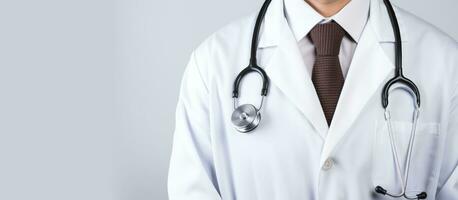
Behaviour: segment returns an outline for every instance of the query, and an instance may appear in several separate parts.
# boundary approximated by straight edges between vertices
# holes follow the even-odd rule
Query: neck
[[[304,0],[311,6],[319,13],[324,17],[330,17],[334,15],[340,11],[350,0]]]

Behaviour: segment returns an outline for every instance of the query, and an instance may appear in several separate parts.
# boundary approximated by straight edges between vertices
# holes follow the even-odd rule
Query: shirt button
[[[322,167],[323,170],[328,170],[332,168],[334,164],[334,162],[331,158],[327,158],[329,159],[326,159]]]

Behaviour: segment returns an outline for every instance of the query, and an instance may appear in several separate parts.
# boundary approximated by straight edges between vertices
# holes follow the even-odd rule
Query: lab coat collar
[[[279,33],[278,44],[273,53],[268,63],[264,64],[264,68],[272,83],[271,87],[276,87],[303,113],[305,117],[318,134],[324,139],[328,126],[312,81],[311,76],[307,70],[295,38],[284,17],[284,23],[281,24],[283,27]]]
[[[367,106],[381,106],[381,102],[377,101],[381,98],[381,88],[390,77],[389,76],[393,71],[394,67],[393,63],[386,54],[379,42],[375,30],[372,23],[368,23],[362,34],[360,41],[357,46],[338,102],[333,118],[332,122],[327,133],[321,156],[320,164],[323,165],[326,159],[332,156],[338,145],[348,134],[353,134],[350,130],[357,120],[359,120],[360,114]],[[376,104],[366,105],[372,98],[376,98]]]
[[[352,0],[343,8],[333,16],[326,18],[322,16],[303,0],[284,0],[285,10],[287,20],[295,36],[297,41],[302,39],[319,23],[325,23],[333,20],[341,26],[355,42],[358,42],[364,28],[368,19],[369,9],[369,0]]]
[[[383,4],[382,0],[371,0],[370,16],[364,29],[357,47],[334,115],[332,125],[328,126],[324,115],[310,75],[307,71],[298,47],[296,39],[287,22],[283,10],[283,0],[274,0],[269,8],[261,38],[260,48],[275,46],[268,62],[263,65],[272,82],[271,87],[277,87],[283,95],[289,99],[301,112],[314,129],[325,141],[322,152],[321,165],[331,156],[339,143],[349,131],[366,105],[377,93],[389,77],[387,76],[394,70],[394,64],[385,53],[380,44],[382,42],[394,42],[390,22]],[[398,17],[401,25],[402,18]]]
[[[285,11],[285,15],[288,23],[297,41],[299,41],[307,35],[313,28],[317,24],[326,19],[316,11],[307,3],[303,0],[284,0]]]
[[[320,159],[320,165],[322,166],[327,158],[332,157],[339,144],[348,134],[352,134],[350,130],[358,119],[362,111],[368,106],[382,106],[379,104],[372,105],[367,105],[370,100],[376,97],[376,104],[381,97],[380,90],[393,73],[394,67],[394,62],[390,59],[382,48],[381,43],[390,42],[395,41],[388,15],[383,0],[371,0],[370,16],[354,54],[349,70],[331,125],[328,130]],[[396,12],[401,31],[402,42],[406,42],[407,38],[401,12]]]
[[[281,34],[281,30],[283,26],[283,23],[287,23],[284,3],[284,0],[272,0],[271,4],[268,9],[260,33],[260,39],[258,44],[258,48],[264,48],[278,45],[278,41]],[[394,42],[395,40],[391,26],[391,23],[385,6],[382,0],[364,0],[366,1],[370,1],[369,18],[368,23],[372,23],[379,42]],[[406,33],[404,24],[403,20],[403,16],[396,12],[399,24],[400,24],[401,36],[402,42],[407,42],[408,36]],[[314,15],[310,14],[310,24],[305,24],[304,28],[308,29],[307,27],[315,25],[313,22],[319,22],[320,15]],[[395,11],[400,10],[399,8],[395,7]],[[356,35],[351,33],[352,37],[356,37]],[[357,0],[360,1],[365,1],[363,0]]]
[[[272,46],[276,46],[269,62],[264,65],[265,70],[272,82],[272,87],[277,87],[304,115],[318,134],[324,139],[328,126],[313,84],[311,80],[311,76],[307,70],[295,38],[288,24],[284,14],[283,0],[272,0],[272,4],[266,14],[263,36],[261,34],[260,48],[264,48]]]

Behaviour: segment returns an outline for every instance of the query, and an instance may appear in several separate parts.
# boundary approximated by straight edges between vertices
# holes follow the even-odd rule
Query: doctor
[[[259,74],[249,73],[241,80],[237,99],[233,99],[234,80],[250,61],[250,47],[257,13],[229,25],[212,35],[193,52],[184,75],[176,115],[176,125],[169,174],[168,188],[170,200],[350,200],[389,199],[425,199],[458,200],[458,48],[454,40],[415,16],[396,7],[394,9],[400,29],[400,38],[396,37],[388,6],[381,0],[272,0],[263,19],[255,49],[256,64],[264,70],[268,80],[268,94],[263,98],[260,94],[263,85]],[[232,115],[236,106],[252,103],[260,113],[260,123],[248,132],[234,128]],[[386,108],[381,102],[385,84],[397,74],[398,58],[402,58],[403,74],[415,84],[421,97],[401,84],[395,84],[389,88],[389,103]],[[402,49],[396,49],[397,44],[402,44]]]

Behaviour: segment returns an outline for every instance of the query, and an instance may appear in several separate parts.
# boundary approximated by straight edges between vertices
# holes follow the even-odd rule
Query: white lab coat
[[[265,100],[261,113],[262,119],[259,127],[249,134],[238,133],[233,127],[230,119],[233,111],[232,84],[237,74],[248,65],[250,45],[255,14],[227,26],[214,34],[194,51],[184,74],[176,115],[176,126],[169,173],[168,189],[170,200],[348,200],[391,199],[374,193],[374,187],[380,185],[392,192],[399,192],[401,188],[394,166],[393,157],[381,103],[381,90],[386,81],[393,76],[394,38],[386,9],[381,0],[371,0],[370,16],[357,47],[330,127],[328,127],[311,79],[283,13],[283,0],[273,0],[266,15],[261,33],[258,50],[258,63],[269,75],[271,83],[270,92]],[[429,199],[451,200],[458,199],[458,50],[456,42],[428,24],[403,10],[395,8],[402,32],[404,73],[417,84],[421,93],[421,108],[407,190],[410,195],[426,190]],[[394,90],[390,96],[390,106],[394,122],[394,129],[403,167],[410,133],[413,105],[412,96],[400,90]],[[261,83],[258,75],[250,74],[242,81],[240,103],[259,104]]]

